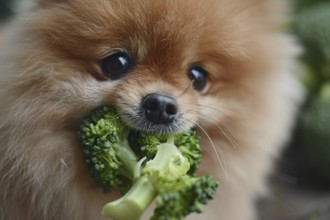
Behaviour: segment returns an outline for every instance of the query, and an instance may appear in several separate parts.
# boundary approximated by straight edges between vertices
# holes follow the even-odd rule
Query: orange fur
[[[202,215],[191,216],[187,219],[255,220],[253,202],[256,196],[266,192],[265,178],[289,133],[297,107],[301,100],[302,93],[293,73],[295,57],[299,50],[288,35],[277,32],[286,19],[284,12],[285,2],[276,0],[61,0],[42,0],[39,6],[27,11],[14,22],[0,54],[0,106],[0,220],[44,220],[67,219],[74,220],[101,219],[100,210],[103,204],[119,195],[104,195],[93,182],[83,162],[75,132],[82,119],[94,108],[103,104],[114,104],[122,112],[134,113],[130,106],[138,104],[144,95],[155,92],[176,97],[180,111],[184,116],[184,130],[196,125],[203,140],[204,154],[200,173],[214,174],[221,184],[217,195]],[[139,63],[125,78],[112,82],[103,79],[98,64],[99,59],[119,48],[129,50]],[[209,72],[209,82],[206,90],[200,93],[188,86],[187,68],[194,63],[201,65]]]

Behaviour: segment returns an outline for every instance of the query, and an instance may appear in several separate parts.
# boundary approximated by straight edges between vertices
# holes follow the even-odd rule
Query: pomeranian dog
[[[212,174],[220,183],[216,197],[206,208],[202,214],[188,216],[188,219],[229,220],[257,220],[254,204],[257,197],[267,192],[265,180],[272,167],[273,162],[289,135],[302,94],[295,72],[295,61],[299,48],[288,34],[280,32],[287,19],[286,13],[287,3],[278,0],[41,0],[35,2],[11,22],[11,27],[4,38],[0,58],[0,220],[104,220],[100,212],[103,205],[119,195],[114,192],[105,195],[93,181],[83,160],[76,132],[81,121],[95,108],[102,105],[112,105],[116,107],[125,121],[135,129],[156,132],[179,132],[195,127],[202,137],[203,157],[200,174]]]

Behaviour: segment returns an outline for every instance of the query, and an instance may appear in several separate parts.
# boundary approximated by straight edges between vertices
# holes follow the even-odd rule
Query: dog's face
[[[219,177],[221,183],[228,179],[226,173],[234,179],[228,185],[228,191],[222,190],[223,195],[216,199],[222,203],[214,211],[241,215],[246,220],[246,207],[241,204],[247,202],[246,194],[250,195],[251,188],[262,191],[263,187],[259,181],[269,167],[270,155],[286,136],[293,112],[293,102],[287,98],[295,88],[289,88],[293,80],[283,76],[289,72],[293,58],[292,43],[276,32],[282,22],[272,15],[281,15],[276,7],[283,0],[30,0],[36,2],[35,7],[15,23],[11,39],[7,40],[1,53],[0,107],[0,171],[3,175],[0,194],[8,206],[3,208],[12,219],[39,219],[37,213],[45,213],[45,219],[98,219],[100,207],[109,199],[99,191],[86,169],[76,132],[80,123],[92,110],[102,105],[113,105],[130,126],[136,129],[163,133],[181,131],[195,127],[202,137],[203,157],[200,171]],[[17,205],[23,203],[25,210],[15,216]],[[234,138],[240,143],[237,148]],[[85,209],[94,210],[86,214]],[[235,219],[226,216],[222,219]],[[237,207],[243,212],[238,214]]]
[[[17,76],[16,84],[27,89],[32,102],[37,102],[47,108],[53,108],[46,114],[42,113],[43,120],[56,119],[56,121],[78,121],[96,106],[110,104],[116,106],[128,124],[138,129],[160,132],[168,132],[186,130],[196,125],[207,127],[225,120],[233,114],[241,114],[242,104],[236,105],[240,101],[249,99],[251,86],[249,81],[256,77],[256,72],[260,73],[267,64],[270,55],[266,52],[261,53],[265,44],[265,33],[258,29],[265,23],[249,13],[262,12],[262,6],[239,17],[231,16],[254,2],[248,4],[238,0],[231,2],[213,0],[201,1],[194,0],[188,1],[137,1],[101,0],[91,1],[79,0],[63,1],[44,2],[43,8],[37,10],[26,27],[31,34],[27,41],[26,48],[29,54],[23,53],[19,65],[27,71]]]

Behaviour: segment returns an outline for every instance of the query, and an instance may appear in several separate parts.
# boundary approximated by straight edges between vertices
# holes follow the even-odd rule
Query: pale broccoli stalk
[[[199,143],[199,137],[192,131],[182,134],[159,135],[147,133],[140,133],[137,141],[141,147],[141,155],[137,156],[128,144],[127,137],[130,130],[118,116],[118,114],[112,107],[103,107],[94,111],[82,124],[78,133],[81,143],[85,160],[89,167],[92,175],[97,183],[106,191],[113,189],[120,189],[125,195],[119,199],[105,205],[102,211],[104,216],[117,220],[139,220],[152,201],[156,198],[156,208],[154,214],[151,218],[156,220],[167,219],[183,219],[189,214],[193,212],[202,212],[202,207],[214,196],[218,183],[208,176],[200,177],[195,177],[195,172],[199,165],[201,156],[201,149]]]

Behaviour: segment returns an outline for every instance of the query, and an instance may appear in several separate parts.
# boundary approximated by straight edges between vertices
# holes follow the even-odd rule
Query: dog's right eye
[[[133,62],[132,58],[128,53],[124,52],[116,52],[104,58],[101,62],[101,70],[104,76],[112,80],[117,80],[127,75],[133,66]]]
[[[189,69],[188,74],[189,79],[192,80],[193,85],[194,87],[197,91],[202,92],[206,86],[207,84],[207,72],[203,68],[196,66],[194,66]]]

